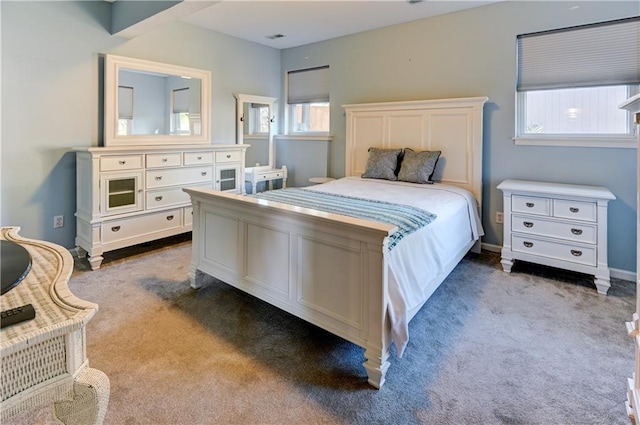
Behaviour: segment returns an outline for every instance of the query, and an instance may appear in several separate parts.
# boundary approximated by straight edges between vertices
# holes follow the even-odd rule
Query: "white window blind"
[[[190,94],[189,88],[183,88],[181,89],[177,89],[173,90],[173,113],[182,113],[189,112],[189,92]]]
[[[517,91],[581,87],[636,84],[640,84],[640,17],[626,19],[544,32],[518,35],[518,68]]]
[[[288,71],[288,89],[287,104],[296,104],[320,102],[329,102],[329,66],[293,71]]]
[[[133,119],[133,93],[134,95],[133,87],[119,86],[118,89],[118,119],[126,119],[130,120]]]

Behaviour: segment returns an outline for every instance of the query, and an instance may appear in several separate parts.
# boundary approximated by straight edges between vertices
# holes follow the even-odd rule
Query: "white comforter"
[[[484,234],[477,210],[477,202],[471,193],[455,186],[440,184],[427,185],[356,177],[347,177],[335,181],[306,188],[312,190],[411,205],[435,214],[437,218],[427,226],[407,236],[392,250],[386,253],[389,265],[388,294],[388,311],[391,324],[392,340],[396,346],[397,354],[401,356],[408,342],[408,323],[411,318],[410,314],[423,304],[433,291],[432,280],[445,271],[446,266],[453,260],[463,247]]]

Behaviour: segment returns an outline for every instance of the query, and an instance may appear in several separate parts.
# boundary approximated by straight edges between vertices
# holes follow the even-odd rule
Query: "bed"
[[[379,388],[383,386],[390,363],[390,349],[393,343],[400,358],[409,340],[408,323],[470,249],[479,251],[482,228],[480,223],[482,194],[482,112],[486,97],[467,98],[343,105],[346,112],[345,177],[331,182],[303,189],[299,193],[322,197],[348,197],[363,202],[386,203],[420,209],[436,218],[399,236],[402,226],[366,215],[349,215],[271,197],[252,197],[197,188],[184,188],[191,196],[193,207],[193,249],[189,274],[192,287],[200,288],[205,273],[364,348],[364,364],[370,385]],[[394,149],[440,152],[433,175],[434,185],[360,177],[369,170],[370,148],[387,151]]]

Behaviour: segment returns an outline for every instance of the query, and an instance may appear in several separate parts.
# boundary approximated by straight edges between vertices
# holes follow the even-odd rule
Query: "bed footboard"
[[[389,364],[390,328],[387,315],[387,266],[385,252],[388,235],[395,230],[394,226],[336,215],[243,196],[204,189],[188,188],[193,204],[193,246],[190,276],[192,287],[197,288],[202,284],[203,272],[360,346],[365,348],[365,367],[370,385],[380,388],[384,383]]]

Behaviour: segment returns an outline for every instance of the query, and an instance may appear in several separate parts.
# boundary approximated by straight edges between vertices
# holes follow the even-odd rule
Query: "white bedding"
[[[471,193],[455,186],[443,184],[420,184],[355,177],[347,177],[309,188],[307,189],[330,193],[411,205],[435,214],[437,218],[427,226],[407,236],[392,250],[385,253],[388,259],[389,269],[389,305],[388,310],[392,331],[392,341],[396,346],[397,354],[401,356],[408,342],[408,323],[411,318],[410,314],[423,304],[434,290],[429,284],[436,276],[444,271],[446,267],[463,247],[484,234],[475,199]]]

